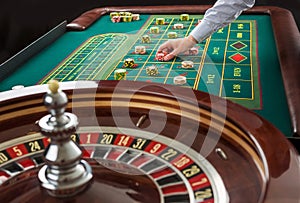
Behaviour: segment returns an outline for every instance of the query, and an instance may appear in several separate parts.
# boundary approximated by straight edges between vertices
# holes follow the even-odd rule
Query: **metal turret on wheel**
[[[49,90],[44,99],[44,103],[50,113],[51,114],[47,115],[40,119],[39,124],[42,135],[49,137],[51,141],[45,152],[45,166],[42,167],[38,175],[42,187],[46,189],[50,195],[57,197],[66,197],[75,195],[84,190],[88,186],[92,179],[92,172],[91,168],[87,162],[81,159],[82,153],[78,145],[71,140],[71,135],[75,134],[78,124],[78,120],[75,114],[64,112],[68,101],[66,94],[59,89],[59,84],[56,80],[49,81]]]

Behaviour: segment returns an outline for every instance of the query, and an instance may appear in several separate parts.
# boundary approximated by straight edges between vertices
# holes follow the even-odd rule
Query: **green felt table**
[[[197,45],[199,52],[195,55],[188,55],[178,56],[174,60],[166,62],[157,60],[155,56],[158,46],[168,39],[168,32],[176,32],[178,37],[185,37],[200,22],[207,7],[186,7],[135,7],[100,9],[87,12],[66,26],[68,30],[57,39],[33,57],[28,60],[7,76],[0,84],[0,91],[6,91],[17,85],[28,86],[47,83],[51,79],[56,79],[60,81],[87,80],[114,80],[114,70],[126,68],[126,80],[142,81],[172,84],[175,76],[181,75],[187,77],[187,83],[180,86],[208,92],[230,100],[251,109],[272,123],[288,137],[294,136],[297,132],[297,124],[289,108],[290,103],[285,82],[286,79],[282,73],[283,65],[282,59],[279,53],[278,41],[276,37],[277,28],[274,28],[274,17],[278,9],[280,12],[285,11],[278,8],[255,8],[247,13],[245,13],[228,26],[216,32],[210,37]],[[126,22],[112,23],[109,13],[113,11],[129,11],[140,14],[140,20]],[[150,77],[145,71],[148,66],[158,66],[158,74]],[[135,68],[124,67],[124,61],[127,57],[134,59]],[[135,54],[135,46],[146,46],[146,54]],[[188,69],[181,66],[181,61],[194,61],[194,67]],[[183,22],[179,16],[184,13],[189,14],[189,20]],[[151,39],[151,43],[145,43],[140,39],[147,34]],[[156,18],[164,18],[165,22],[162,26],[156,24]],[[176,29],[172,26],[178,23],[183,23],[184,29]],[[151,33],[151,27],[159,27],[159,33]],[[298,60],[292,57],[288,60]]]

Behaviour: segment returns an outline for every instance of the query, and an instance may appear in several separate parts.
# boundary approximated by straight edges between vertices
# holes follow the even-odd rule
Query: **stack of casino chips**
[[[155,59],[159,61],[163,61],[165,56],[169,53],[166,52],[160,52],[156,54]]]
[[[124,63],[124,67],[127,68],[134,68],[135,64],[134,59],[130,58],[126,58],[128,59],[125,59]]]
[[[173,80],[173,83],[177,85],[181,85],[186,84],[186,80],[187,81],[185,76],[175,76]]]
[[[165,19],[163,18],[156,18],[156,25],[164,25],[165,23]]]
[[[132,16],[123,16],[122,20],[123,18],[123,22],[131,22],[132,20]]]
[[[115,23],[121,22],[121,17],[119,13],[120,12],[111,12],[110,15],[111,21]]]
[[[159,27],[158,27],[154,26],[156,27],[151,27],[150,29],[150,33],[155,34],[159,34]]]
[[[167,35],[169,39],[173,39],[177,38],[177,33],[175,32],[168,32],[168,34]]]
[[[133,21],[137,21],[140,20],[140,15],[138,14],[132,14],[132,19]]]
[[[194,64],[193,61],[182,61],[181,63],[181,67],[186,69],[193,68]]]
[[[140,19],[140,15],[138,14],[133,14],[130,12],[111,12],[110,15],[111,21],[115,23],[122,22],[128,22],[135,21]]]
[[[151,39],[149,35],[143,35],[142,38],[142,43],[150,43],[151,41]]]
[[[121,22],[121,16],[113,16],[112,18],[111,16],[111,20],[113,23],[117,23]]]
[[[114,71],[114,79],[117,80],[126,80],[126,69],[118,69]]]
[[[180,20],[183,21],[189,21],[189,14],[181,14],[180,16]]]
[[[146,47],[144,46],[135,46],[135,54],[145,54],[146,52]]]
[[[174,24],[173,28],[176,29],[183,29],[184,27],[185,26],[181,23],[178,23]]]
[[[152,65],[147,67],[146,68],[146,74],[151,76],[155,76],[159,74],[158,69],[156,66]]]

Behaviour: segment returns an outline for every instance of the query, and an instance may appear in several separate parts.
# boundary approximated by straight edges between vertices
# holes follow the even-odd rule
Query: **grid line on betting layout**
[[[50,79],[54,78],[60,81],[87,80],[93,80],[97,77],[97,73],[101,73],[101,71],[112,56],[120,46],[127,38],[127,36],[123,34],[117,34],[119,35],[111,34],[102,35],[94,36],[86,41],[83,46],[81,46],[77,49],[65,60],[52,71],[40,84],[46,84]],[[106,46],[108,41],[109,44],[116,42],[118,43],[114,46]]]
[[[86,63],[88,64],[84,66],[84,70],[79,73],[75,79],[76,80],[83,78],[87,79],[89,80],[94,73],[98,71],[100,66],[100,70],[103,64],[103,61],[106,61],[107,57],[108,59],[109,57],[107,54],[104,58],[104,60],[101,60],[100,63],[98,63],[97,58],[99,58],[99,56],[103,55],[103,52],[108,49],[110,50],[111,46],[110,45],[112,42],[112,40],[108,43],[109,45],[104,47],[104,49],[100,49],[102,50],[100,52],[96,54],[96,57],[91,57],[94,58],[90,61],[92,62]],[[98,45],[102,47],[103,43],[102,42],[107,40],[104,37],[99,44],[101,45]],[[92,65],[92,72],[89,72],[88,70]],[[90,47],[88,46],[85,48],[87,49]],[[93,67],[93,64],[97,65]],[[81,77],[82,76],[84,77]]]
[[[172,61],[172,66],[170,68],[166,78],[164,82],[165,83],[167,83],[167,81],[171,72],[172,69],[173,71],[174,66],[180,62],[176,61],[177,57],[175,57]],[[191,22],[189,23],[188,28],[187,28],[185,33],[184,36],[180,36],[182,37],[186,37],[189,33],[195,21],[195,18],[192,18]],[[194,86],[195,85],[196,81],[195,79],[194,84],[194,85],[193,84],[183,85],[181,86],[187,86],[185,87],[192,86]],[[187,80],[193,80],[196,78],[187,77]],[[194,66],[195,67],[196,67],[197,63],[194,63]],[[197,68],[196,69],[197,70],[199,70],[199,68]],[[200,63],[199,67],[200,67],[201,63]],[[185,71],[188,72],[188,70]],[[196,68],[194,68],[192,69],[195,69]]]
[[[206,56],[208,47],[211,37],[207,38],[209,39],[206,39],[204,48],[203,50],[203,54],[201,55],[201,59],[197,73],[197,74],[194,85],[193,89],[198,89],[200,80],[201,79],[201,75],[205,61]]]
[[[253,47],[251,45],[250,48],[250,64],[251,72],[250,70],[251,74],[252,88],[252,93],[253,91],[252,95],[254,96],[254,81],[253,83],[254,79],[253,70],[253,65],[251,65],[255,62],[253,62],[252,53],[253,49],[252,51]],[[252,38],[253,40],[253,36],[252,29],[253,29],[252,26],[253,26],[251,22],[250,25],[250,45],[251,43]]]
[[[67,59],[69,60],[65,60],[46,77],[41,83],[42,84],[43,84],[47,83],[50,79],[54,78],[59,80],[60,81],[64,81],[65,77],[66,74],[62,73],[63,72],[67,72],[67,74],[73,73],[72,72],[72,70],[76,70],[76,67],[81,63],[77,61],[73,64],[77,64],[75,66],[71,65],[74,60],[78,60],[79,57],[78,57],[82,52],[80,51],[86,47],[82,46],[80,47],[74,51],[70,58]],[[85,57],[81,57],[81,61],[85,59]],[[73,68],[68,71],[65,71],[69,68]]]
[[[111,60],[108,59],[112,57],[112,53],[115,53],[119,46],[126,38],[124,34],[123,39],[121,35],[116,36],[113,34],[109,34],[111,35],[107,35],[95,36],[95,38],[99,38],[100,37],[102,38],[101,42],[99,42],[98,41],[99,46],[97,46],[97,48],[101,47],[100,51],[92,60],[87,62],[87,65],[85,65],[85,70],[88,70],[90,67],[91,72],[89,71],[86,72],[82,71],[76,78],[76,80],[81,79],[89,80],[93,80],[97,77],[97,73],[101,72],[101,71],[105,66],[105,64]],[[115,46],[112,46],[112,45],[116,40],[119,43]],[[105,43],[101,43],[104,41],[105,41]],[[83,77],[79,76],[83,75]],[[122,38],[122,39],[118,39],[120,38]]]
[[[228,46],[230,34],[231,23],[230,25],[229,23],[228,27],[228,31],[226,40],[226,44],[224,50],[225,50],[224,53],[223,63],[222,68],[222,72],[220,85],[219,96],[222,96],[223,95],[222,91],[224,90],[223,88],[224,74],[225,70],[226,60],[227,51],[226,51]],[[226,92],[225,90],[225,94],[226,96]]]
[[[172,69],[173,69],[174,65],[174,58],[171,63],[171,66],[168,70],[168,74],[167,72],[166,76],[164,80],[164,85],[166,83]],[[169,24],[162,37],[163,41],[165,38],[164,37],[167,31],[168,31],[174,20],[174,17]]]
[[[97,65],[101,68],[97,70],[94,70],[90,76],[93,76],[94,74],[94,77],[89,77],[89,79],[94,80],[98,77],[100,80],[101,78],[97,75],[101,74],[101,70],[103,70],[106,66],[107,63],[110,62],[109,58],[113,58],[113,55],[110,54],[115,53],[117,53],[117,49],[121,46],[124,41],[124,39],[127,39],[127,36],[125,35],[120,35],[118,34],[113,36],[111,41],[110,43],[118,42],[116,43],[118,44],[110,45],[108,46],[109,50],[109,54],[106,55],[105,59],[101,59],[101,62],[105,62]],[[119,40],[120,37],[124,37],[123,40]],[[106,46],[103,48],[105,49],[108,47]],[[117,36],[116,38],[114,37]],[[118,40],[115,39],[117,38]]]
[[[89,55],[89,54],[85,57],[83,57],[81,61],[74,64],[77,64],[74,67],[75,72],[76,70],[75,74],[79,72],[79,75],[83,72],[81,67],[85,67],[83,66],[82,65],[84,61]],[[85,46],[80,49],[81,51],[76,55],[74,56],[79,56],[79,58],[80,58],[79,54],[80,55],[90,48],[90,46],[89,45],[95,42],[97,42],[97,39],[95,38],[91,39],[87,44],[89,46]],[[64,79],[63,77],[62,80],[71,80],[76,80],[76,77],[73,75],[70,74],[74,74],[73,70],[68,73],[69,77],[68,79],[66,75]],[[97,46],[93,47],[95,48],[89,50],[88,52],[91,53],[95,50]],[[101,39],[100,43],[103,43],[101,42],[105,39]],[[79,69],[75,69],[78,67],[80,67]]]

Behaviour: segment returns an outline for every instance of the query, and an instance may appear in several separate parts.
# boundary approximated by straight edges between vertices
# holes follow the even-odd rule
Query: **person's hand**
[[[181,55],[185,55],[189,54],[190,49],[194,47],[194,46],[197,42],[193,37],[189,36],[189,37],[175,39],[171,39],[167,41],[160,46],[157,51],[157,53],[164,53],[166,54],[163,59],[164,61],[168,61],[172,59],[176,56]]]

